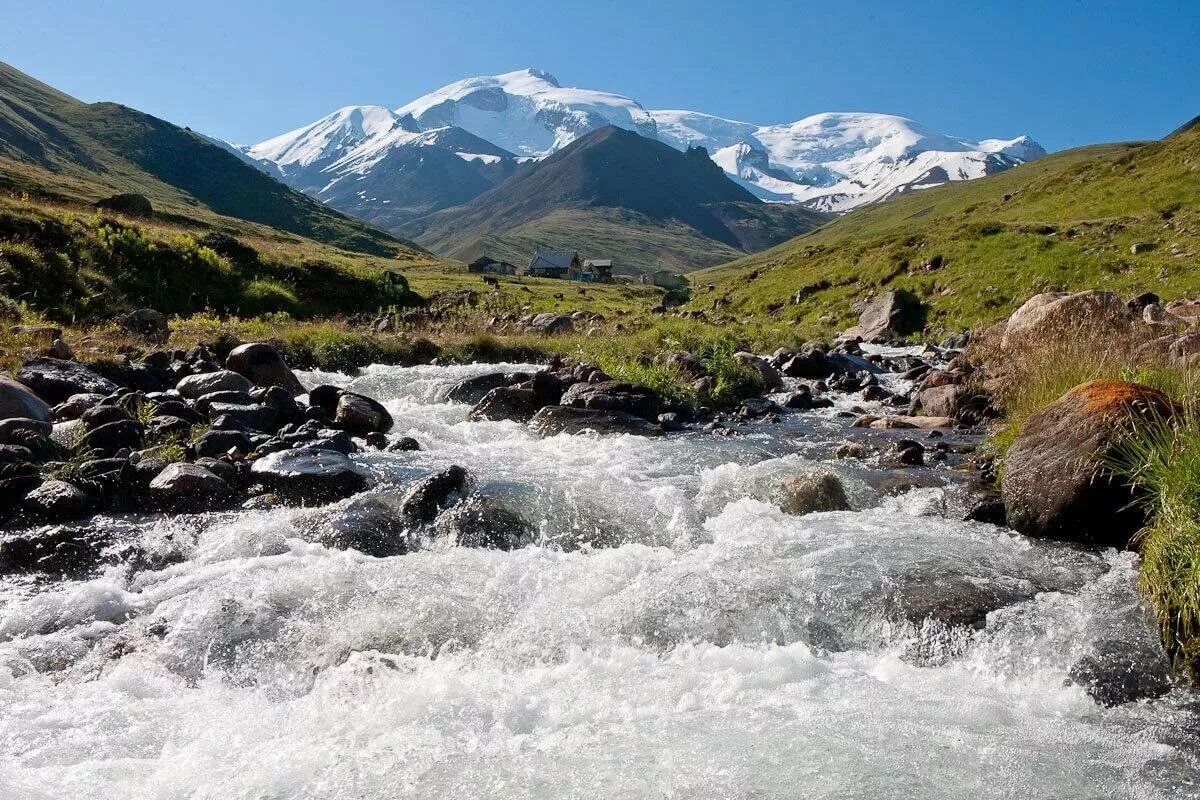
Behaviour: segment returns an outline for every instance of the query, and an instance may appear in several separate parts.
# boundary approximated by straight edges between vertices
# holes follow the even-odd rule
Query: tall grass
[[[1139,587],[1155,612],[1164,643],[1177,665],[1200,678],[1200,414],[1193,395],[1190,404],[1170,421],[1149,427],[1128,439],[1121,448],[1118,466],[1140,489],[1151,522],[1138,536],[1142,561]]]

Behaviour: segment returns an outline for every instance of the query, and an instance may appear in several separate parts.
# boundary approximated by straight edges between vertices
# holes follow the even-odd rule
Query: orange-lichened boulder
[[[1002,489],[1010,527],[1026,535],[1070,540],[1098,546],[1126,547],[1145,521],[1143,512],[1132,504],[1135,494],[1128,481],[1108,467],[1122,439],[1138,425],[1166,420],[1175,410],[1168,396],[1150,387],[1117,380],[1095,380],[1077,386],[1043,410],[1029,418],[1005,458]]]

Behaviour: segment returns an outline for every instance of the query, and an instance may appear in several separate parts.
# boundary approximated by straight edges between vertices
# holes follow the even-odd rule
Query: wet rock
[[[897,442],[892,450],[880,457],[881,466],[892,468],[914,466],[924,466],[925,460],[925,447],[915,440],[903,439]]]
[[[13,573],[46,573],[54,575],[73,575],[82,574],[93,568],[101,558],[105,538],[89,528],[81,528],[60,526],[23,532],[0,539],[0,574]]]
[[[643,436],[659,436],[664,434],[662,427],[641,417],[617,411],[590,409],[562,406],[548,406],[538,411],[529,422],[529,427],[541,436],[551,436],[562,433],[577,434],[587,431],[593,431],[602,435],[615,434],[627,434]]]
[[[46,403],[55,404],[63,402],[73,395],[84,393],[111,394],[117,391],[118,385],[79,363],[51,358],[35,358],[24,365],[17,375],[17,381],[30,389]],[[27,413],[21,415],[37,418],[37,414]],[[47,409],[44,416],[50,416]]]
[[[401,437],[387,446],[387,452],[403,452],[418,451],[422,449],[419,444],[413,437]]]
[[[531,377],[530,384],[535,407],[539,408],[549,405],[559,405],[564,392],[563,382],[555,375],[548,371],[543,370],[537,372]]]
[[[251,469],[253,476],[285,502],[294,503],[325,503],[351,496],[366,488],[366,478],[354,466],[347,456],[334,450],[309,448],[273,452],[254,462]]]
[[[488,392],[486,396],[469,411],[467,419],[475,421],[484,420],[498,421],[502,420],[525,421],[529,420],[537,410],[533,390],[510,387],[499,387]]]
[[[768,398],[759,397],[744,399],[738,409],[738,416],[743,420],[761,419],[782,413],[784,409]]]
[[[205,395],[217,392],[231,391],[238,392],[248,392],[253,388],[253,384],[245,377],[235,372],[228,370],[219,370],[212,372],[202,373],[188,376],[181,379],[176,386],[176,390],[184,397],[193,400]]]
[[[250,343],[234,348],[226,359],[226,368],[249,379],[253,385],[260,387],[280,387],[293,396],[304,394],[305,389],[276,348],[266,343]]]
[[[831,360],[823,346],[818,343],[808,343],[802,347],[800,351],[785,362],[781,367],[782,373],[790,377],[815,379],[824,378],[837,371],[837,367]]]
[[[977,521],[1002,526],[1007,525],[1007,516],[1002,495],[996,490],[986,486],[967,484],[957,484],[946,488],[944,493],[947,516],[966,521]]]
[[[395,494],[381,493],[358,496],[330,520],[328,529],[319,539],[327,546],[343,550],[352,549],[367,555],[381,558],[407,554],[416,542],[410,530],[411,524],[401,512],[401,498]]]
[[[44,439],[50,436],[54,427],[48,422],[29,418],[9,418],[0,420],[0,445],[13,445],[30,446],[34,441]]]
[[[830,472],[814,471],[788,479],[778,489],[775,496],[775,501],[784,512],[798,516],[819,512],[851,510],[850,504],[840,477]]]
[[[948,417],[921,416],[917,417],[902,415],[895,415],[887,417],[872,419],[868,426],[874,429],[917,429],[928,430],[948,428],[953,427],[954,421]]]
[[[265,404],[251,404],[213,403],[209,405],[208,413],[213,422],[213,428],[225,430],[257,431],[269,433],[278,429],[275,409]]]
[[[768,361],[752,353],[744,352],[736,352],[733,357],[743,364],[751,368],[758,376],[767,391],[774,391],[783,387],[783,381],[781,375]]]
[[[561,405],[582,409],[612,411],[640,417],[646,420],[655,420],[662,411],[662,402],[657,393],[646,387],[614,381],[603,381],[596,383],[577,383],[569,387],[561,396]]]
[[[192,445],[192,450],[196,458],[214,457],[234,451],[244,454],[250,453],[254,448],[249,436],[244,432],[235,430],[214,430],[205,434]]]
[[[900,616],[916,626],[930,619],[948,626],[978,628],[984,627],[988,613],[1007,606],[1030,599],[1040,590],[1038,586],[974,581],[967,576],[954,574],[914,574],[899,576],[896,580],[898,587],[889,598],[889,602]]]
[[[52,521],[66,520],[80,516],[87,512],[92,506],[91,498],[80,488],[68,482],[60,480],[49,480],[32,490],[24,499],[22,506],[26,511],[37,518]]]
[[[434,525],[434,536],[445,538],[463,547],[505,550],[517,549],[533,542],[534,528],[520,515],[506,508],[498,501],[490,497],[474,495],[439,515]]]
[[[167,466],[151,481],[148,488],[151,499],[159,507],[174,510],[200,511],[221,507],[227,504],[234,493],[227,482],[199,464],[175,463]]]
[[[1137,424],[1152,424],[1170,417],[1175,407],[1163,393],[1145,386],[1114,380],[1096,380],[1078,386],[1027,420],[1006,456],[1002,489],[1010,526],[1025,535],[1071,540],[1099,546],[1127,547],[1133,535],[1146,520],[1129,482],[1107,467],[1123,437]]]
[[[73,395],[53,408],[52,417],[55,421],[66,421],[78,419],[89,409],[99,404],[105,399],[103,395],[96,393],[82,393]],[[0,394],[4,390],[0,386]],[[0,379],[1,385],[4,379]]]
[[[450,388],[446,397],[446,401],[473,405],[480,402],[491,390],[508,385],[508,378],[504,373],[494,372],[463,379]]]
[[[1108,640],[1095,644],[1093,650],[1074,664],[1068,672],[1070,682],[1081,685],[1097,703],[1109,707],[1142,700],[1160,697],[1168,693],[1173,686],[1170,664],[1158,642],[1147,643],[1138,641]]]
[[[853,458],[854,459],[863,459],[866,455],[866,449],[861,443],[853,442],[842,442],[837,447],[835,451],[835,456],[839,459]]]
[[[865,305],[860,315],[858,325],[842,333],[841,338],[850,339],[860,339],[866,342],[886,342],[918,332],[924,328],[926,308],[917,296],[905,290],[896,290],[882,293]]]
[[[338,400],[334,417],[334,422],[352,434],[363,436],[371,432],[386,433],[394,424],[391,416],[380,403],[364,396],[346,392]]]
[[[404,518],[412,523],[432,523],[443,509],[449,508],[468,494],[471,482],[470,477],[465,469],[455,465],[420,481],[405,493],[400,503],[399,509]]]
[[[343,392],[341,388],[334,386],[322,384],[308,391],[308,399],[310,407],[321,410],[330,421],[336,411],[337,403]]]
[[[124,448],[139,449],[143,442],[143,429],[141,425],[129,419],[124,419],[103,424],[88,431],[80,441],[79,447],[84,450],[96,450],[112,453]]]

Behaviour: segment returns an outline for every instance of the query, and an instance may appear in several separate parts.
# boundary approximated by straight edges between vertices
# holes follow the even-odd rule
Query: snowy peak
[[[613,93],[577,88],[565,88],[549,73],[531,68],[497,75],[475,77],[456,82],[421,97],[397,109],[395,113],[412,116],[422,128],[452,126],[459,127],[521,156],[542,157],[561,148],[593,130],[610,125],[634,131],[648,138],[657,138],[654,119],[640,104],[629,98]]]
[[[791,123],[761,127],[703,114],[680,111],[651,111],[664,141],[678,147],[701,142],[713,149],[713,158],[728,173],[762,199],[800,202],[823,211],[843,211],[901,193],[949,181],[975,179],[1044,155],[1045,151],[1028,137],[976,141],[939,133],[913,120],[895,115],[857,112],[820,113]]]
[[[413,123],[403,120],[402,116],[382,106],[347,106],[311,124],[250,147],[247,152],[252,158],[272,161],[281,168],[294,167],[307,167],[320,162],[337,160],[367,140],[376,139]]]

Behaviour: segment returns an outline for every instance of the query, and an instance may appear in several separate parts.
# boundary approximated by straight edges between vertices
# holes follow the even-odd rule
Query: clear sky
[[[319,2],[315,0],[0,0],[0,59],[84,100],[113,100],[237,143],[253,143],[307,123],[347,104],[377,104],[395,107],[455,79],[533,66],[554,73],[563,85],[602,89],[631,96],[649,108],[683,108],[764,124],[791,121],[821,111],[876,111],[906,115],[947,133],[972,137],[1009,137],[1026,132],[1052,150],[1091,142],[1159,137],[1200,112],[1200,0],[1059,0],[988,2],[734,0],[448,0]]]

